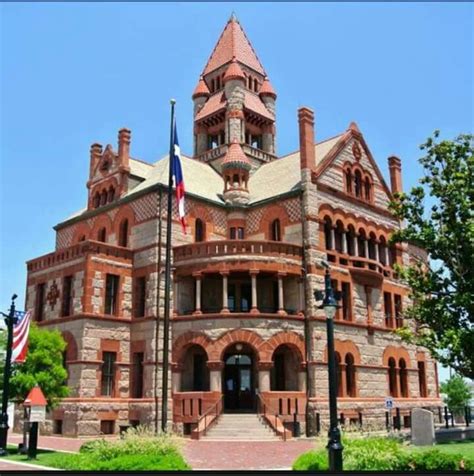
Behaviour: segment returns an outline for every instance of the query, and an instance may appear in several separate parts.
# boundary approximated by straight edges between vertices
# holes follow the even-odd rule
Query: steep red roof
[[[23,403],[27,406],[45,406],[47,405],[47,401],[41,389],[38,385],[35,385],[30,391],[27,397]]]
[[[229,62],[235,57],[237,61],[251,68],[260,74],[265,75],[264,69],[240,24],[237,20],[233,14],[225,27],[203,71],[203,76]]]
[[[241,145],[235,141],[231,143],[227,151],[224,159],[222,163],[222,166],[224,169],[230,167],[236,167],[245,168],[249,170],[251,168],[251,164],[248,158],[243,151]]]
[[[245,93],[244,107],[248,110],[254,112],[258,114],[264,118],[274,121],[275,119],[274,117],[266,107],[262,101],[262,99],[255,94],[251,92],[246,90]]]
[[[237,62],[235,58],[233,58],[231,63],[229,67],[227,69],[224,76],[224,82],[234,79],[240,79],[245,80],[245,76],[241,68]]]
[[[267,77],[265,79],[260,89],[259,94],[262,95],[266,95],[271,96],[275,98],[277,97],[276,93],[273,88],[273,87]]]
[[[209,116],[225,108],[226,104],[226,101],[224,93],[221,90],[210,97],[199,112],[196,114],[195,121],[197,121]]]
[[[192,97],[193,99],[200,96],[209,96],[210,92],[205,82],[201,76],[199,81],[193,93]]]

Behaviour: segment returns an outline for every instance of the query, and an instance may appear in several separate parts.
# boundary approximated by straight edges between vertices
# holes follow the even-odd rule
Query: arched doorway
[[[255,356],[251,347],[242,343],[236,343],[227,349],[224,356],[224,378],[223,382],[224,404],[225,411],[252,411],[255,407]]]

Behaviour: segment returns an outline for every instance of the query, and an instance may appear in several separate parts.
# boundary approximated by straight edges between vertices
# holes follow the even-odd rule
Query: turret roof
[[[195,97],[204,96],[209,96],[210,93],[209,89],[202,76],[201,76],[199,81],[193,93],[192,98],[194,99]]]
[[[234,15],[232,15],[225,27],[203,71],[203,76],[230,62],[234,57],[237,61],[263,75],[265,75],[265,71],[245,33],[242,27]]]
[[[238,63],[234,57],[230,65],[227,69],[224,76],[224,82],[228,80],[236,79],[240,79],[245,80],[245,76],[241,68]]]
[[[265,79],[260,89],[259,94],[261,95],[265,95],[272,96],[276,98],[276,93],[267,77]]]
[[[244,168],[249,170],[251,168],[251,164],[248,158],[243,151],[241,146],[238,142],[234,141],[229,146],[222,164],[223,169],[227,168],[234,167]]]

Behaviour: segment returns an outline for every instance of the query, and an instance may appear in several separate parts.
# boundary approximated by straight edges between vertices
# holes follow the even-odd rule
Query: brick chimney
[[[90,150],[90,167],[89,182],[93,177],[94,171],[102,155],[103,151],[102,145],[97,143],[95,143],[91,145]]]
[[[401,193],[403,190],[402,184],[401,165],[401,160],[395,156],[391,156],[388,158],[388,162],[390,174],[391,188],[392,193]]]
[[[314,171],[316,168],[315,141],[314,132],[314,113],[310,108],[303,107],[298,110],[299,133],[300,151],[300,170],[307,169]]]
[[[118,151],[119,167],[124,168],[127,170],[129,169],[130,147],[131,137],[131,131],[125,128],[121,128],[118,133]]]

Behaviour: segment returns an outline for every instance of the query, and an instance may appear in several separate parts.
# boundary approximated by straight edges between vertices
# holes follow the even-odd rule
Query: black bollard
[[[401,421],[400,408],[397,407],[396,410],[396,428],[399,432],[401,429]]]
[[[385,418],[386,428],[388,432],[390,429],[390,415],[388,411],[386,411],[385,414]]]
[[[316,433],[319,434],[321,430],[320,413],[316,413]]]
[[[296,437],[300,437],[301,435],[300,426],[298,421],[297,420],[297,413],[295,412],[293,416],[293,436]]]
[[[28,452],[28,459],[36,459],[37,455],[38,432],[38,422],[31,422],[30,425],[29,439]]]

